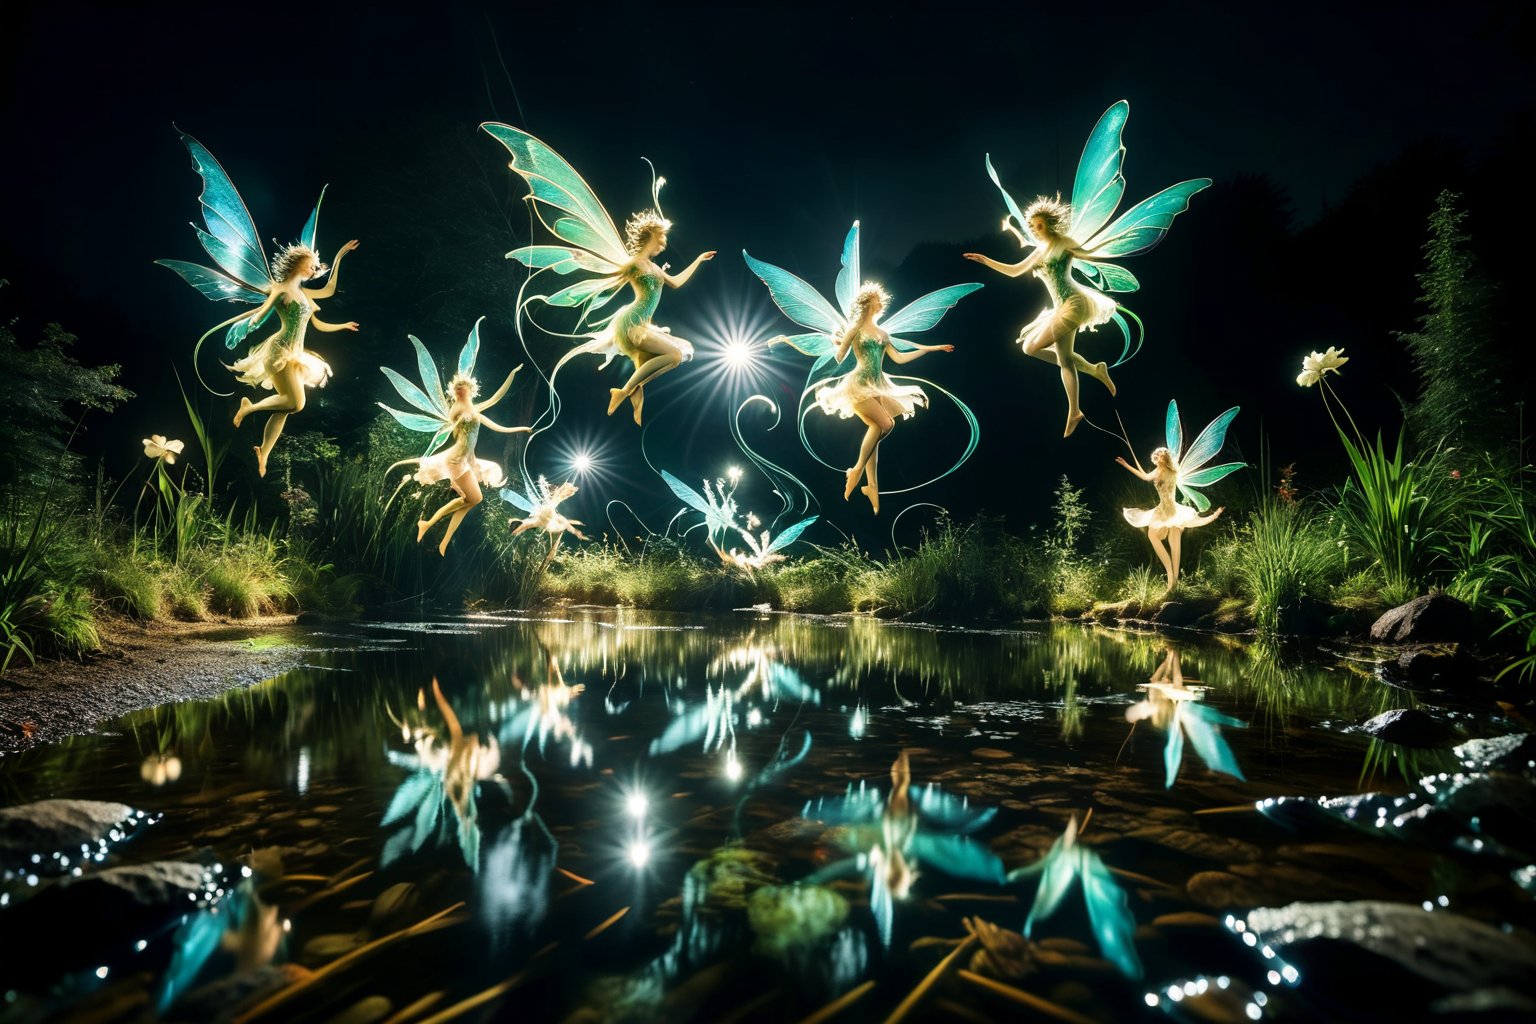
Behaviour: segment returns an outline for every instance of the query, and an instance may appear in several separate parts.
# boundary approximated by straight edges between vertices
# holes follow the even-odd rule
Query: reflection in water
[[[1165,770],[1165,788],[1171,788],[1176,781],[1182,761],[1186,737],[1208,769],[1232,776],[1240,780],[1244,777],[1233,753],[1220,731],[1221,726],[1244,728],[1246,724],[1203,703],[1207,686],[1187,686],[1182,671],[1179,652],[1169,644],[1164,658],[1148,682],[1137,687],[1146,692],[1146,699],[1131,705],[1126,711],[1126,719],[1134,725],[1144,719],[1166,732],[1167,738],[1164,752]]]
[[[866,875],[870,888],[870,904],[883,945],[890,946],[896,902],[908,898],[920,863],[957,877],[996,883],[1004,882],[1003,864],[986,848],[965,834],[978,830],[995,816],[996,809],[972,809],[967,799],[949,794],[928,785],[912,793],[908,754],[904,749],[891,767],[892,790],[887,798],[877,789],[861,783],[839,798],[823,798],[807,805],[803,816],[830,824],[850,826],[837,842],[855,856],[826,867],[807,880],[813,885],[841,877]]]
[[[1129,908],[1126,896],[1098,855],[1078,842],[1078,824],[1074,814],[1061,838],[1056,840],[1045,857],[1036,864],[1016,870],[1008,875],[1010,882],[1039,874],[1040,881],[1023,933],[1029,937],[1036,921],[1054,914],[1076,883],[1080,883],[1092,931],[1104,955],[1129,977],[1141,978],[1143,970],[1134,946],[1135,919]]]
[[[160,980],[156,1004],[158,1013],[164,1014],[206,973],[212,973],[223,955],[227,975],[247,975],[277,959],[286,934],[285,923],[281,920],[278,907],[265,905],[257,894],[252,878],[247,878],[211,908],[195,911],[187,916],[173,934],[171,959]]]

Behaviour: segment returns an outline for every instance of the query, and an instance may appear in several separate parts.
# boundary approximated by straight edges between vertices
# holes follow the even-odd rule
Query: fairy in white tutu
[[[859,419],[867,426],[856,463],[845,471],[845,500],[850,497],[862,476],[866,482],[862,489],[876,514],[879,510],[878,448],[894,427],[896,417],[908,418],[929,400],[921,385],[901,383],[884,372],[885,358],[904,365],[930,352],[953,352],[954,345],[917,345],[895,335],[929,330],[964,296],[983,286],[973,283],[953,286],[923,295],[879,325],[877,321],[889,303],[889,295],[876,283],[860,282],[859,225],[856,221],[846,237],[836,291],[840,311],[796,275],[743,254],[750,268],[767,285],[776,304],[791,319],[814,333],[771,339],[769,346],[783,342],[816,359],[805,392],[826,415]],[[973,430],[966,451],[948,472],[953,472],[973,452],[977,438],[975,418],[964,404],[950,394]],[[820,371],[842,365],[851,352],[855,361],[852,369],[831,379],[817,378]]]
[[[1045,283],[1052,304],[1022,329],[1017,339],[1026,354],[1058,366],[1069,409],[1063,436],[1070,436],[1084,417],[1079,406],[1078,374],[1086,374],[1103,383],[1112,396],[1117,392],[1106,362],[1091,363],[1076,352],[1077,334],[1114,321],[1126,341],[1116,365],[1133,355],[1128,317],[1138,319],[1104,292],[1135,292],[1140,284],[1132,273],[1106,260],[1146,252],[1160,243],[1177,214],[1187,209],[1190,196],[1212,184],[1209,178],[1192,179],[1172,186],[1137,204],[1110,223],[1127,186],[1122,171],[1125,153],[1121,138],[1130,105],[1122,99],[1099,119],[1080,158],[1070,204],[1042,196],[1022,212],[1001,183],[987,156],[986,171],[1002,193],[1009,214],[1002,226],[1033,251],[1017,263],[1005,264],[975,252],[963,256],[1014,278],[1031,272]]]
[[[1216,482],[1246,464],[1238,462],[1203,468],[1222,448],[1228,427],[1240,409],[1234,407],[1221,414],[1202,431],[1186,452],[1182,452],[1183,432],[1176,402],[1170,401],[1165,422],[1166,447],[1157,447],[1151,454],[1152,469],[1145,470],[1117,456],[1116,461],[1137,477],[1154,485],[1159,501],[1153,509],[1125,508],[1122,513],[1127,522],[1139,529],[1145,529],[1154,552],[1166,571],[1169,591],[1174,589],[1179,575],[1182,533],[1186,529],[1207,525],[1222,514],[1222,506],[1210,512],[1210,502],[1199,489]],[[1175,498],[1180,493],[1195,506],[1180,504]]]
[[[305,349],[306,328],[329,332],[359,329],[356,322],[333,324],[315,317],[316,301],[336,294],[341,257],[359,246],[355,239],[341,246],[330,268],[321,261],[315,248],[319,201],[296,243],[279,249],[269,268],[253,222],[231,180],[211,154],[196,139],[181,134],[205,186],[200,199],[206,231],[198,229],[199,240],[220,269],[174,260],[156,261],[172,269],[210,299],[252,303],[255,307],[212,328],[199,339],[193,355],[194,369],[202,342],[214,333],[227,328],[226,347],[234,349],[275,311],[279,329],[228,367],[242,384],[275,393],[256,402],[242,397],[233,421],[237,429],[252,412],[270,412],[261,444],[254,446],[259,474],[265,476],[267,460],[290,415],[304,409],[308,388],[325,386],[332,369],[319,354]],[[328,272],[331,276],[323,288],[305,288],[304,283]]]
[[[428,518],[418,521],[418,541],[443,518],[451,517],[438,550],[442,556],[467,512],[483,500],[482,487],[500,488],[506,484],[505,473],[497,463],[476,457],[475,445],[480,425],[500,433],[529,432],[530,426],[504,427],[483,414],[506,395],[520,366],[512,371],[498,390],[487,401],[475,402],[480,388],[472,372],[479,347],[479,324],[477,320],[460,355],[457,372],[444,392],[435,364],[422,343],[413,336],[408,336],[417,352],[419,370],[424,385],[421,389],[390,368],[381,368],[403,398],[422,414],[402,412],[379,404],[408,429],[434,433],[430,454],[411,461],[418,465],[412,479],[425,486],[447,479],[456,495]]]

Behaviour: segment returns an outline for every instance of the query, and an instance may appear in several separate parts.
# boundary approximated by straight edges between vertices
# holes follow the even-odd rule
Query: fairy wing
[[[988,849],[967,836],[920,833],[911,840],[910,851],[915,859],[955,877],[1003,885],[1006,880],[1006,873],[1000,859]]]
[[[901,345],[911,345],[895,335],[926,332],[936,326],[950,309],[963,297],[983,287],[981,283],[966,283],[933,291],[914,300],[896,313],[882,321],[881,326],[891,337],[892,342]]]
[[[820,798],[813,802],[807,802],[801,814],[803,818],[834,824],[843,824],[879,820],[885,809],[885,798],[877,787],[871,787],[861,784],[856,787],[850,785],[843,796]]]
[[[854,300],[861,284],[861,262],[859,241],[860,223],[855,220],[846,236],[841,258],[841,268],[835,282],[835,297],[845,319],[851,317]]]
[[[1172,788],[1177,778],[1181,765],[1185,741],[1185,724],[1184,709],[1188,702],[1179,701],[1174,716],[1167,729],[1167,738],[1164,751],[1165,775],[1165,788]]]
[[[505,501],[526,514],[533,514],[538,504],[523,493],[509,486],[503,488],[498,492],[500,497]]]
[[[1002,185],[993,165],[990,160],[990,154],[985,155],[985,166],[989,177],[1002,194],[1005,205],[1011,217],[1016,223],[1021,232],[1024,228],[1024,218],[1022,212],[1008,191]]]
[[[799,538],[801,534],[820,517],[813,516],[794,524],[782,531],[772,541],[762,553],[765,555],[774,553],[787,547]]]
[[[1125,893],[1098,855],[1087,849],[1081,852],[1083,890],[1091,927],[1102,953],[1130,978],[1141,978],[1143,971],[1134,944],[1136,924]]]
[[[1115,264],[1077,258],[1072,259],[1072,268],[1078,271],[1097,287],[1106,292],[1133,292],[1139,289],[1139,281],[1131,272]]]
[[[312,250],[316,249],[316,238],[319,212],[328,185],[322,187],[322,191],[312,212],[300,234],[300,243]]]
[[[1187,209],[1191,196],[1212,184],[1210,178],[1198,178],[1175,184],[1133,206],[1108,227],[1082,244],[1082,250],[1096,261],[1103,258],[1129,256],[1149,251],[1163,239],[1176,216]]]
[[[589,260],[600,273],[613,274],[630,259],[612,219],[579,173],[553,149],[532,135],[509,125],[487,122],[480,127],[504,145],[513,156],[511,169],[523,177],[530,187],[529,198],[543,223],[554,235],[606,263],[606,267]],[[568,251],[568,260],[577,261],[578,254]],[[521,260],[522,249],[508,255]]]
[[[209,151],[193,137],[183,132],[179,135],[192,156],[194,168],[203,179],[203,190],[199,197],[205,229],[193,226],[205,250],[224,271],[247,286],[264,294],[270,283],[266,258],[250,215],[227,173]]]
[[[483,316],[476,320],[459,355],[457,366],[457,373],[469,376],[474,376],[474,369],[480,346],[480,324],[485,320]]]
[[[1023,932],[1028,937],[1036,920],[1051,916],[1070,890],[1077,877],[1079,857],[1077,851],[1062,838],[1055,842],[1038,869],[1042,874]]]
[[[797,276],[781,268],[755,259],[743,249],[743,256],[749,267],[767,286],[775,303],[787,317],[796,323],[830,339],[841,335],[847,328],[846,319],[815,289]]]
[[[1220,732],[1220,726],[1239,728],[1247,727],[1242,721],[1200,703],[1190,703],[1185,710],[1184,724],[1190,743],[1209,770],[1226,774],[1241,780],[1245,778],[1230,747]]]
[[[928,784],[914,791],[913,801],[921,815],[934,826],[952,832],[973,832],[991,821],[997,812],[996,808],[972,808],[967,798],[954,795]]]
[[[1240,462],[1204,467],[1222,448],[1230,424],[1241,409],[1233,406],[1221,414],[1203,429],[1186,452],[1176,457],[1179,492],[1202,512],[1208,510],[1210,502],[1198,489],[1212,484],[1246,465]],[[1177,420],[1176,412],[1171,405],[1169,415],[1171,420]]]
[[[698,492],[689,487],[668,471],[660,470],[660,474],[671,491],[689,507],[704,514],[711,533],[719,529],[731,528],[732,524],[719,509],[713,506]]]
[[[1127,185],[1122,170],[1126,151],[1122,141],[1123,130],[1129,114],[1129,102],[1121,99],[1105,111],[1091,132],[1080,159],[1074,180],[1071,202],[1073,238],[1091,239],[1109,220],[1117,208]]]

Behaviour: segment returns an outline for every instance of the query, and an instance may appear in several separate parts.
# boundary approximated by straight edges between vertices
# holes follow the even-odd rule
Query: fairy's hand
[[[709,250],[701,253],[697,258],[696,262],[702,262],[712,260],[717,254],[717,252],[713,250]]]
[[[345,243],[340,249],[338,253],[338,259],[343,255],[358,248],[360,244],[358,240],[354,239]]]
[[[1116,463],[1127,468],[1131,468],[1129,464],[1122,456],[1117,456],[1115,459]]]
[[[340,325],[341,328],[347,330],[355,332],[359,330],[359,324],[356,322],[347,322]]]
[[[962,253],[964,259],[976,262],[985,262],[986,258],[983,254],[972,252]]]
[[[934,346],[934,350],[948,353],[952,353],[956,347],[952,344],[943,344],[941,345]]]
[[[1212,519],[1218,518],[1224,511],[1224,506],[1222,507],[1218,507],[1212,514]]]

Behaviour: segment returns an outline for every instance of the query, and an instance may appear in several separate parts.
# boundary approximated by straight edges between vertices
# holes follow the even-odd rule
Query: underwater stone
[[[842,896],[822,886],[781,886],[769,885],[758,889],[749,897],[747,908],[748,918],[755,936],[754,952],[781,962],[788,962],[812,953],[840,930],[848,915],[849,905]]]
[[[1477,770],[1500,769],[1518,771],[1529,770],[1532,761],[1536,761],[1536,734],[1518,733],[1505,736],[1470,740],[1454,748],[1454,753],[1466,768]]]
[[[113,829],[128,831],[136,813],[134,809],[124,804],[112,802],[55,799],[0,809],[0,868],[18,869],[29,863],[32,854],[40,854],[47,860],[57,851],[76,856],[84,844],[97,849],[100,841],[109,840]]]
[[[1462,602],[1443,594],[1429,594],[1387,611],[1371,626],[1370,638],[1376,642],[1398,643],[1465,642],[1473,638],[1473,618],[1471,609]]]
[[[1211,909],[1231,909],[1252,907],[1267,902],[1273,894],[1263,886],[1255,882],[1224,871],[1205,871],[1193,875],[1186,884],[1186,891],[1193,902]]]
[[[1417,685],[1444,685],[1450,683],[1457,675],[1471,674],[1471,662],[1456,650],[1433,646],[1422,646],[1405,651],[1399,655],[1391,674],[1401,681]]]
[[[1395,709],[1373,717],[1360,727],[1363,732],[1380,740],[1411,748],[1431,748],[1449,746],[1458,736],[1454,728],[1422,711],[1415,709]]]

